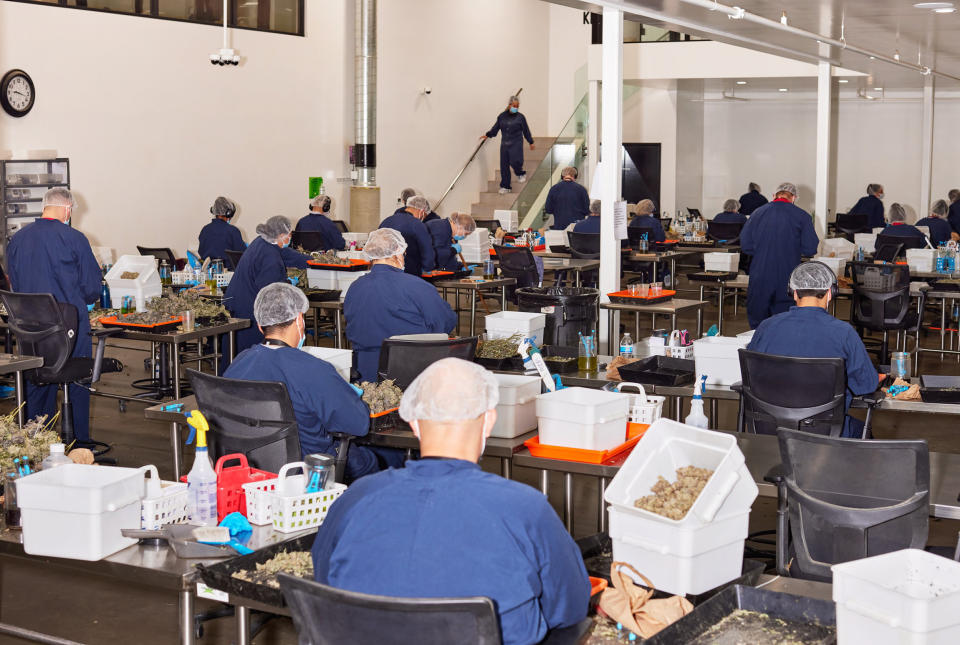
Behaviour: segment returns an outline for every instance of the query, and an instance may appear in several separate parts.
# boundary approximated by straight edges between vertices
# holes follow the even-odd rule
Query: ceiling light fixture
[[[957,11],[957,9],[953,7],[945,7],[943,8],[934,9],[933,12],[939,14],[946,14],[953,13]]]
[[[896,61],[900,61],[901,58],[899,50],[895,50],[894,58]]]
[[[780,19],[780,23],[783,25],[788,25],[788,20],[787,15],[785,11],[782,11],[782,13]]]
[[[788,88],[779,88],[778,92],[788,92]]]
[[[873,90],[878,92],[883,91],[883,88],[881,87],[874,87]]]
[[[849,80],[845,79],[840,79],[839,78],[838,83],[844,84],[849,83]]]
[[[736,81],[736,84],[739,85],[745,85],[748,83],[745,81]]]
[[[936,11],[936,10],[953,8],[954,4],[953,2],[921,2],[917,3],[913,3],[913,7],[919,9],[924,9]]]

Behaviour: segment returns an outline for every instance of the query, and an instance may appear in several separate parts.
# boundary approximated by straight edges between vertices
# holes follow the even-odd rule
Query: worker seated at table
[[[748,192],[741,196],[739,200],[739,213],[746,216],[751,215],[753,211],[768,203],[767,198],[761,194],[761,186],[751,181],[748,186]]]
[[[310,212],[299,220],[294,231],[301,232],[319,232],[323,241],[324,250],[341,250],[346,247],[346,243],[340,231],[328,216],[332,205],[331,198],[326,195],[318,195],[310,202]]]
[[[573,232],[578,233],[600,234],[601,230],[600,224],[601,204],[600,200],[592,200],[589,205],[589,213],[587,217],[577,222],[573,225]]]
[[[339,432],[357,436],[366,436],[370,425],[369,410],[356,389],[343,379],[332,365],[301,350],[306,336],[304,316],[310,305],[303,291],[285,282],[277,282],[261,288],[254,303],[254,314],[257,328],[263,333],[264,341],[245,350],[236,357],[224,374],[232,379],[281,382],[286,386],[296,416],[302,455],[316,453],[337,454],[330,432]],[[349,481],[380,469],[376,454],[365,446],[351,445],[347,454],[346,476]]]
[[[904,208],[898,203],[892,203],[889,212],[890,222],[883,230],[881,234],[885,236],[905,238],[917,238],[922,239],[926,237],[922,232],[915,227],[906,223],[906,213]]]
[[[407,254],[404,272],[419,277],[424,273],[429,273],[435,269],[435,254],[432,239],[423,221],[430,211],[429,204],[425,198],[416,195],[407,199],[407,207],[402,211],[398,211],[384,220],[380,225],[380,229],[390,228],[399,231],[406,242]]]
[[[476,230],[475,220],[468,214],[455,212],[447,219],[439,219],[427,222],[426,226],[432,240],[436,258],[436,270],[459,271],[464,268],[458,257],[463,251],[459,242]]]
[[[884,196],[884,189],[882,185],[878,184],[869,184],[867,187],[867,195],[859,199],[857,203],[849,210],[849,214],[857,214],[866,215],[868,219],[867,224],[872,228],[876,228],[885,226],[884,211],[882,200]]]
[[[318,582],[350,591],[398,597],[488,597],[496,604],[504,645],[539,643],[550,629],[574,625],[585,618],[589,601],[589,583],[580,552],[545,497],[534,488],[483,471],[477,463],[496,420],[499,389],[492,374],[476,364],[449,357],[433,364],[415,379],[403,396],[399,411],[420,441],[421,460],[365,478],[349,488],[332,506],[313,544],[314,577]]]
[[[642,227],[652,229],[652,238],[649,242],[665,242],[666,236],[660,221],[655,215],[655,206],[651,199],[643,199],[636,206],[636,214],[629,224],[630,227]]]
[[[717,223],[728,224],[745,224],[747,220],[747,216],[739,212],[740,204],[736,199],[729,199],[724,202],[723,211],[715,216],[712,221]]]
[[[243,251],[246,247],[241,231],[230,222],[236,213],[237,208],[234,202],[223,196],[218,196],[209,212],[214,216],[212,220],[202,228],[199,237],[198,253],[201,260],[214,259],[227,260],[225,250]]]
[[[929,239],[932,246],[936,248],[942,243],[949,242],[952,238],[951,233],[952,229],[947,219],[949,209],[945,200],[937,200],[933,205],[929,215],[925,218],[921,219],[916,222],[915,227],[927,226],[930,234]]]
[[[566,167],[561,172],[561,181],[549,189],[544,207],[547,218],[544,224],[553,230],[567,230],[570,225],[588,216],[590,200],[587,190],[577,182],[578,172],[575,167]]]
[[[347,292],[344,303],[344,314],[346,318],[346,335],[353,346],[356,366],[363,380],[375,382],[377,378],[380,350],[383,340],[396,335],[424,333],[448,333],[457,325],[457,315],[429,282],[404,272],[404,257],[408,247],[401,233],[391,228],[381,228],[371,233],[363,251],[373,264],[369,274],[356,280]]]
[[[808,261],[797,266],[790,275],[789,286],[795,305],[787,311],[766,319],[757,328],[747,349],[754,351],[781,356],[808,358],[844,358],[847,382],[846,409],[849,409],[852,396],[870,394],[878,388],[878,374],[872,363],[861,338],[849,323],[838,320],[828,312],[828,307],[835,294],[836,276],[826,264],[815,261]],[[842,436],[860,438],[863,428],[863,421],[847,416]]]

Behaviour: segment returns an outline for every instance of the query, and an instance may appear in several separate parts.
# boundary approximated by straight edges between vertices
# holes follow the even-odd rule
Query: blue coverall
[[[302,456],[315,453],[337,454],[330,432],[340,432],[360,437],[367,435],[370,423],[368,407],[331,364],[296,348],[255,344],[237,356],[225,373],[226,377],[244,380],[281,382],[285,384],[294,410],[298,428]],[[346,475],[350,481],[378,470],[376,455],[364,446],[351,445],[348,451]]]
[[[87,306],[97,301],[100,293],[102,274],[100,267],[88,241],[82,233],[56,219],[39,218],[13,235],[7,247],[7,264],[12,290],[19,293],[51,293],[57,302],[73,304],[78,310],[78,326],[72,357],[92,357],[92,344]],[[37,386],[27,381],[26,387],[28,419],[45,413],[50,420],[57,412],[58,385]],[[70,384],[69,389],[73,410],[74,434],[79,442],[89,441],[90,392],[84,388]]]
[[[747,299],[748,319],[751,329],[755,329],[762,321],[771,316],[788,310],[793,301],[788,292],[789,275],[800,262],[802,256],[812,256],[816,254],[819,244],[819,239],[813,227],[810,215],[798,207],[785,200],[776,200],[754,211],[741,232],[740,240],[742,251],[752,257]]]
[[[534,141],[524,115],[518,112],[513,114],[507,109],[498,116],[494,126],[485,134],[489,139],[501,132],[500,163],[501,179],[500,188],[511,189],[511,168],[518,177],[523,177],[526,173],[523,168],[524,159],[522,143],[525,138],[531,146]]]
[[[585,233],[600,234],[601,230],[600,215],[592,215],[584,218],[577,222],[573,228],[573,232],[578,233]]]
[[[345,332],[354,349],[356,366],[364,381],[376,382],[377,378],[380,350],[383,340],[391,336],[421,333],[448,333],[457,325],[457,316],[446,301],[441,298],[434,286],[418,277],[413,277],[394,267],[384,264],[375,264],[369,274],[356,280],[347,292],[344,303],[344,313],[347,322]]]
[[[651,215],[636,215],[631,221],[629,226],[634,228],[641,227],[653,229],[653,238],[648,241],[652,242],[661,242],[665,241],[666,237],[664,230],[659,219]]]
[[[579,549],[543,495],[531,487],[483,472],[476,463],[446,458],[426,458],[362,479],[348,489],[331,507],[313,545],[314,577],[318,582],[351,591],[399,597],[490,597],[497,608],[504,645],[528,645],[540,642],[549,629],[573,625],[586,617],[590,586]]]
[[[432,211],[423,219],[423,223],[426,224],[432,221],[436,221],[442,218],[435,212]]]
[[[934,247],[938,247],[940,243],[951,241],[951,227],[948,221],[939,217],[927,217],[917,221],[914,227],[927,226],[930,233],[930,242]]]
[[[879,384],[877,371],[873,365],[861,339],[851,325],[837,319],[825,310],[816,306],[799,307],[794,305],[787,311],[766,319],[757,328],[748,346],[749,350],[775,355],[806,358],[844,358],[847,380],[846,409],[848,409],[853,395],[865,395],[875,391]],[[863,426],[863,422],[847,416],[842,436],[860,438]]]
[[[433,243],[425,225],[416,217],[403,209],[388,217],[380,224],[379,228],[391,228],[400,232],[407,244],[405,259],[405,273],[419,277],[424,273],[432,272],[435,267],[435,256]]]
[[[545,213],[554,217],[551,230],[564,230],[572,223],[587,217],[589,213],[590,200],[587,190],[576,181],[563,179],[549,189],[544,208]]]
[[[238,353],[264,340],[263,334],[259,331],[254,315],[253,306],[257,295],[262,288],[273,283],[287,281],[286,268],[281,250],[277,245],[268,243],[258,236],[250,245],[241,258],[226,291],[224,304],[234,318],[251,319],[251,326],[236,333],[236,352]]]
[[[227,260],[225,250],[244,251],[246,246],[240,230],[228,222],[218,218],[214,218],[202,228],[199,237],[198,253],[202,261],[208,258]]]
[[[757,191],[753,190],[741,196],[739,200],[740,204],[739,213],[743,215],[751,215],[755,210],[768,203],[767,198]]]
[[[882,235],[894,237],[913,238],[925,238],[924,234],[914,226],[903,223],[891,223],[885,227],[881,233]]]
[[[884,216],[884,208],[882,200],[872,195],[868,195],[859,199],[857,203],[850,209],[849,214],[859,214],[868,216],[868,225],[872,228],[884,227],[886,223]]]
[[[342,250],[346,247],[346,243],[340,231],[334,223],[327,217],[321,213],[310,212],[299,220],[296,226],[295,230],[299,232],[320,232],[322,238],[325,250]]]
[[[460,270],[462,266],[455,250],[452,246],[454,242],[450,221],[445,219],[439,219],[427,223],[426,227],[431,238],[436,258],[435,268],[439,270],[454,271]]]
[[[948,217],[947,219],[951,227],[952,231],[956,232],[960,235],[960,200],[959,200],[950,204],[948,212]]]
[[[729,212],[725,211],[716,215],[712,221],[718,223],[730,223],[745,224],[748,218],[743,213]]]

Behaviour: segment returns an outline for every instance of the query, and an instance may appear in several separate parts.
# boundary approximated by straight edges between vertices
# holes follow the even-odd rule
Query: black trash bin
[[[526,287],[517,289],[519,310],[523,312],[542,313],[546,315],[546,321],[544,333],[544,344],[572,347],[578,347],[580,333],[586,335],[596,330],[599,289],[576,287]]]

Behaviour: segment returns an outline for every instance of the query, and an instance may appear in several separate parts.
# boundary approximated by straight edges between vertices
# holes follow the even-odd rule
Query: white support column
[[[830,189],[830,180],[832,172],[831,163],[831,148],[833,124],[832,119],[832,100],[833,96],[832,75],[832,65],[825,62],[818,62],[817,126],[815,186],[814,225],[818,235],[822,239],[826,237]]]
[[[620,242],[615,238],[614,223],[614,203],[620,199],[623,160],[622,145],[622,98],[623,76],[622,66],[623,44],[623,11],[604,7],[603,12],[602,76],[601,137],[603,161],[600,167],[601,229],[601,262],[599,276],[599,286],[602,300],[607,300],[604,294],[619,291],[620,263]],[[605,347],[610,315],[614,316],[614,334],[618,333],[618,315],[601,309],[598,333],[600,347]]]
[[[586,174],[581,183],[589,189],[592,184],[599,160],[600,144],[600,82],[592,80],[588,82],[588,115],[587,146],[588,152]]]
[[[924,80],[922,107],[921,142],[921,178],[918,217],[923,219],[930,212],[932,184],[933,145],[934,127],[934,108],[935,80],[932,75],[927,75]]]

